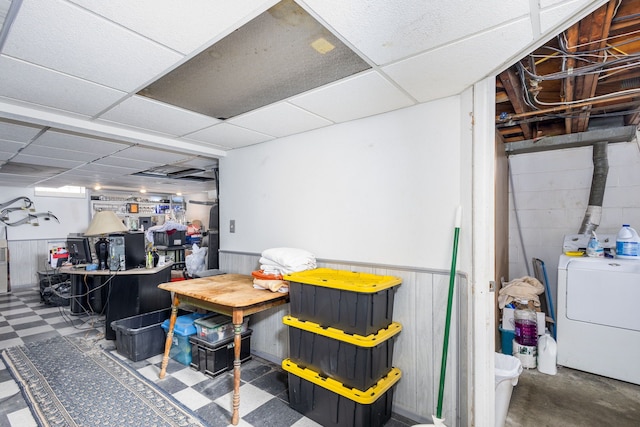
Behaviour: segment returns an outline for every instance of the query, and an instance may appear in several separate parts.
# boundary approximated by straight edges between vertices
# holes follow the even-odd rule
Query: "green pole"
[[[452,307],[455,278],[459,236],[461,217],[461,209],[459,206],[456,215],[456,223],[454,235],[453,249],[449,283],[448,299],[443,346],[439,386],[437,410],[437,417],[442,419],[442,409],[445,380],[447,359]]]

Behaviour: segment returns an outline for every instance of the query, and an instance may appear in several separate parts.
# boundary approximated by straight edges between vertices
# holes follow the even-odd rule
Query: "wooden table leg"
[[[178,295],[172,292],[173,299],[172,306],[171,314],[169,322],[169,327],[166,338],[165,345],[164,353],[161,366],[161,370],[159,374],[159,378],[162,379],[166,376],[166,369],[168,364],[170,351],[173,341],[173,337],[174,329],[178,311],[179,300]]]
[[[241,362],[240,358],[241,352],[241,337],[243,322],[243,311],[234,309],[232,319],[234,327],[234,380],[232,424],[237,425],[239,421],[240,388],[240,383],[241,375],[240,368]]]

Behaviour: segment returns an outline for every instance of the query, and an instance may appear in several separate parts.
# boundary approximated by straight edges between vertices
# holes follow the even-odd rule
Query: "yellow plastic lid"
[[[284,280],[332,288],[363,293],[374,293],[401,284],[401,279],[394,276],[385,276],[368,273],[358,272],[354,272],[346,270],[339,270],[324,268],[318,268],[316,269],[293,273],[284,276]]]
[[[396,335],[402,330],[401,324],[396,322],[391,323],[387,328],[381,329],[376,333],[366,336],[354,334],[349,334],[342,330],[330,327],[323,327],[316,323],[308,321],[303,321],[291,316],[283,316],[283,324],[330,338],[334,339],[361,347],[369,348],[374,347]]]
[[[357,403],[368,405],[373,403],[399,381],[402,375],[398,368],[391,368],[388,374],[367,390],[363,391],[356,389],[347,387],[338,381],[331,378],[322,377],[316,372],[310,369],[300,367],[289,359],[284,359],[282,363],[282,368],[286,371],[319,386],[349,399]]]

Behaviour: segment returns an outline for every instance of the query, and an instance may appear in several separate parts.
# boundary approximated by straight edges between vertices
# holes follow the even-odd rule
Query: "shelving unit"
[[[107,210],[115,212],[125,223],[132,231],[139,230],[141,226],[140,219],[146,217],[150,218],[150,223],[145,226],[155,225],[162,222],[159,217],[168,215],[174,220],[179,222],[184,218],[186,206],[183,200],[177,202],[171,195],[156,195],[145,198],[119,194],[99,194],[91,195],[91,213],[92,217],[96,212]]]

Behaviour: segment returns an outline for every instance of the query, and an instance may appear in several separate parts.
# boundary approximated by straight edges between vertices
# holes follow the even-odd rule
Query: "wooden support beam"
[[[523,100],[523,89],[520,80],[515,72],[512,68],[509,68],[501,73],[499,77],[510,100],[516,114],[523,113],[528,110],[526,105]],[[532,137],[532,133],[530,125],[526,123],[523,123],[519,125],[525,138],[528,139]]]

